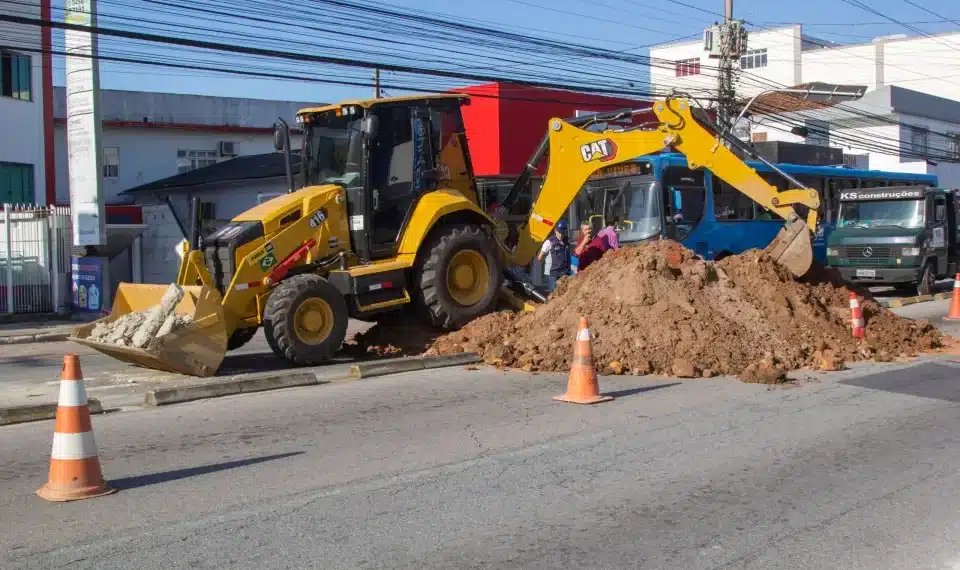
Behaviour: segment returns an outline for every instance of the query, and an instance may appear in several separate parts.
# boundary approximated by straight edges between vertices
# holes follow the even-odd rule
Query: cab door
[[[378,135],[372,145],[370,157],[370,171],[371,221],[368,233],[372,258],[377,259],[389,257],[395,254],[402,231],[411,210],[422,193],[434,189],[436,184],[436,175],[430,130],[429,111],[426,106],[397,103],[373,108],[378,117]]]
[[[938,277],[945,276],[948,270],[948,257],[950,237],[949,233],[946,195],[935,195],[928,203],[930,208],[927,219],[931,220],[930,227],[930,240],[931,254],[935,256],[937,261],[936,270]]]

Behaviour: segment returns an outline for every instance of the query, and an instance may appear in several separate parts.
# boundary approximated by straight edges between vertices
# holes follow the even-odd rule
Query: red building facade
[[[477,176],[508,176],[518,174],[547,131],[549,118],[571,118],[584,113],[594,113],[649,106],[649,101],[634,100],[501,83],[488,83],[455,90],[471,96],[470,103],[462,109],[474,171]],[[623,126],[647,123],[656,120],[652,112],[635,115],[632,122],[624,122]]]

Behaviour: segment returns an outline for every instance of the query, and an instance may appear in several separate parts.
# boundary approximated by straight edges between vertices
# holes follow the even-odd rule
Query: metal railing
[[[67,294],[70,277],[70,245],[72,241],[72,228],[69,207],[4,204],[0,220],[0,296],[0,313],[45,313],[68,310],[71,299]]]

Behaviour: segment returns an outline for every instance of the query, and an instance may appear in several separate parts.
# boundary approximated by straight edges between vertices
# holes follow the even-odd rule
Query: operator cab
[[[476,204],[476,192],[460,107],[470,100],[464,95],[439,95],[361,101],[300,111],[296,119],[304,132],[300,186],[336,184],[346,188],[347,212],[352,249],[362,259],[372,260],[388,258],[396,254],[404,230],[420,197],[426,193],[441,189],[459,190]]]

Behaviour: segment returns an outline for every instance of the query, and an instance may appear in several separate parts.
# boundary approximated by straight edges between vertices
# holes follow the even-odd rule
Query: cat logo
[[[326,220],[326,215],[323,209],[317,210],[310,219],[309,224],[311,228],[316,228],[322,224]]]
[[[585,144],[580,147],[581,154],[584,162],[597,161],[602,162],[606,162],[616,157],[617,147],[616,143],[612,140],[608,138],[591,143]]]

